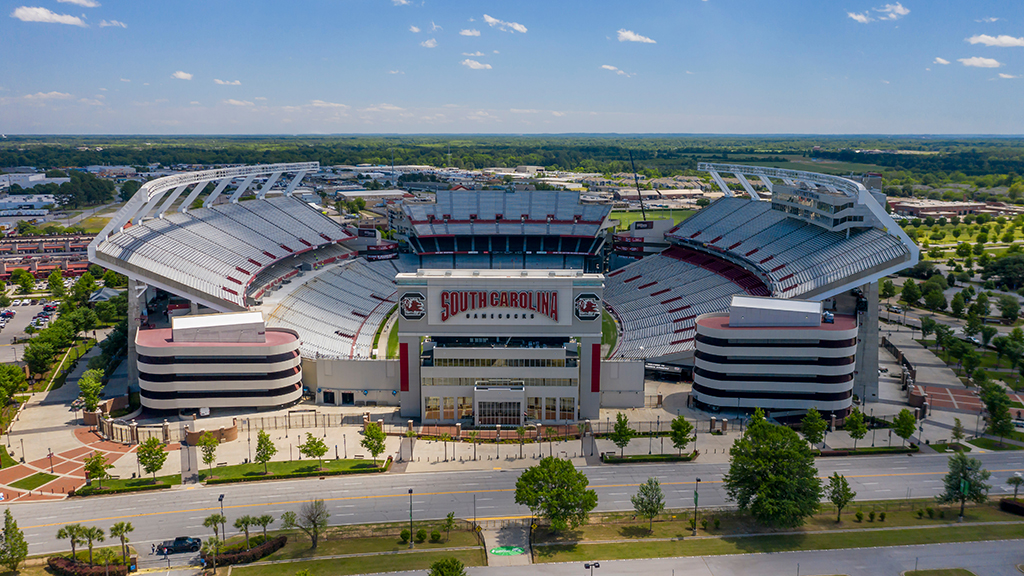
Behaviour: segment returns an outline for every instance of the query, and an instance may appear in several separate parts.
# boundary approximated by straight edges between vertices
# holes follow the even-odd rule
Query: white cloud
[[[265,97],[254,97],[254,100],[265,101],[268,99]]]
[[[54,23],[72,25],[83,27],[87,26],[81,18],[65,14],[58,14],[42,7],[32,7],[22,6],[15,9],[10,16],[26,22]]]
[[[309,105],[316,108],[348,108],[350,107],[344,104],[329,102],[321,100],[312,100]]]
[[[33,94],[26,94],[23,98],[30,100],[61,100],[73,98],[72,94],[55,91],[49,92],[40,92]]]
[[[896,20],[910,13],[909,9],[903,7],[901,3],[898,2],[894,4],[887,4],[881,8],[875,8],[874,10],[880,13],[879,20]]]
[[[120,78],[120,81],[123,82],[130,83],[131,81],[130,79],[122,78]]]
[[[557,111],[553,111],[550,113],[554,116],[559,117],[565,116],[566,113],[565,112]]]
[[[404,74],[404,72],[400,70],[389,70],[388,73],[389,74],[395,75]]]
[[[1003,73],[999,73],[999,78],[1004,79],[1013,79],[1018,78],[1021,76],[1007,74]]]
[[[190,105],[200,105],[200,102],[198,101],[192,101],[191,100]]]
[[[880,81],[884,84],[888,84],[886,85],[890,84],[890,81],[886,80],[885,81],[884,79]]]
[[[976,22],[983,23],[993,23],[1001,19],[997,17],[985,17],[987,18],[983,18],[975,20]]]
[[[860,13],[848,12],[847,16],[852,19],[859,23],[865,24],[872,21],[872,19],[868,12]]]
[[[409,27],[409,31],[413,33],[418,33],[422,30],[420,28],[414,25],[412,25]]]
[[[480,37],[480,31],[475,29],[463,29],[458,33],[463,36],[467,36]]]
[[[193,74],[182,71],[177,71],[172,74],[172,78],[183,80],[190,80],[193,78]]]
[[[95,8],[100,6],[100,4],[94,0],[57,0],[58,2],[63,3],[68,3],[88,8]]]
[[[214,79],[214,82],[219,85],[230,85],[234,86],[241,85],[241,84],[240,80],[228,81],[223,80],[219,79]]]
[[[951,62],[940,57],[936,57],[933,62],[934,64],[947,65]]]
[[[233,99],[227,99],[222,101],[222,103],[227,105],[245,107],[250,106],[254,106],[254,103],[250,101],[239,100]]]
[[[385,103],[375,105],[361,110],[361,112],[374,112],[397,111],[404,111],[405,109],[397,106]]]
[[[628,77],[632,75],[614,66],[605,64],[600,67],[606,70],[612,71],[619,75],[627,76]]]
[[[79,102],[89,105],[96,106],[102,106],[103,102],[97,99],[80,98]]]
[[[539,111],[541,110],[533,109],[516,109],[514,108],[509,110],[511,111],[509,112],[516,113],[533,114],[541,112]]]
[[[1002,66],[1001,63],[994,59],[979,57],[973,57],[969,58],[962,58],[957,60],[965,66],[984,68],[996,68]]]
[[[476,57],[482,57],[486,54],[480,51],[475,51],[477,52],[469,53],[463,53],[461,54],[465,56]]]
[[[437,40],[433,38],[432,38],[420,43],[421,46],[428,48],[435,48],[438,44]]]
[[[432,21],[431,24],[431,32],[434,32],[439,30],[443,30],[443,28]]]
[[[400,6],[407,5],[411,4],[411,0],[392,0],[393,4],[396,6]]]
[[[995,37],[983,34],[970,37],[966,41],[972,44],[982,44],[987,46],[1004,47],[1024,47],[1024,37],[1020,38],[1007,35],[1000,35]]]
[[[127,28],[126,24],[120,21],[114,20],[102,20],[99,25],[101,27],[114,27]]]
[[[656,41],[648,37],[643,36],[630,30],[620,29],[617,37],[620,42],[629,42],[652,43],[650,44],[656,43]]]
[[[470,59],[465,59],[459,63],[471,69],[478,70],[488,69],[492,69],[492,65],[483,63]]]
[[[492,27],[497,27],[502,31],[526,33],[527,29],[524,25],[514,22],[503,21],[485,14],[484,13],[483,18],[486,23]]]

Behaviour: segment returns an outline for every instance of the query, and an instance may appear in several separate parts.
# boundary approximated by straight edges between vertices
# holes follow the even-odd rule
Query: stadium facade
[[[345,227],[291,195],[305,174],[320,169],[316,162],[226,168],[171,176],[146,183],[89,246],[90,259],[129,277],[130,376],[138,378],[136,336],[140,325],[150,325],[147,303],[159,288],[213,312],[262,311],[270,331],[278,327],[298,333],[304,385],[324,404],[396,404],[406,416],[432,420],[512,421],[513,406],[521,418],[551,422],[595,415],[600,406],[643,406],[642,382],[644,362],[694,370],[698,317],[726,311],[735,295],[810,300],[853,320],[857,330],[854,393],[868,400],[877,395],[877,279],[918,262],[917,248],[884,211],[885,197],[855,180],[811,173],[734,165],[701,164],[726,195],[690,218],[642,240],[665,250],[634,249],[641,235],[613,238],[608,227],[609,206],[582,204],[576,192],[438,191],[432,200],[417,199],[388,210],[395,236],[413,253],[392,257],[392,245]],[[600,320],[581,320],[575,315],[576,297],[592,293],[615,318],[621,334],[606,360],[600,352]],[[377,333],[397,309],[400,358],[384,360]],[[401,315],[410,293],[421,293],[425,314],[420,320]],[[718,174],[734,173],[751,198],[738,198]],[[640,260],[610,271],[605,262],[615,246],[622,261]],[[745,178],[761,178],[772,198],[762,199]]]

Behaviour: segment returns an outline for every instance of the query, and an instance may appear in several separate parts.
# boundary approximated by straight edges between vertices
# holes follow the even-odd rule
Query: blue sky
[[[1024,122],[1024,1],[907,0],[896,3],[872,0],[689,0],[583,1],[295,0],[291,2],[210,0],[3,0],[0,6],[0,132],[22,134],[560,133],[573,132],[666,133],[838,133],[1023,134]]]

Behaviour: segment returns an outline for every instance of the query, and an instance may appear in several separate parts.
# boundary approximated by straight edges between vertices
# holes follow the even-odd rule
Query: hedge
[[[215,559],[204,552],[200,557],[209,565],[215,561],[217,566],[225,566],[244,563],[248,563],[256,561],[275,552],[283,547],[287,541],[287,536],[279,536],[264,543],[245,551],[216,555]]]
[[[84,486],[76,490],[69,491],[69,496],[78,496],[82,497],[100,495],[108,495],[132,492],[149,491],[173,488],[173,484],[154,484],[152,485],[144,485],[132,487],[114,488],[105,488],[92,490],[90,486]]]
[[[855,450],[826,450],[820,451],[819,456],[824,457],[850,456],[867,455],[892,454],[918,453],[920,449],[915,443],[909,446],[903,447],[866,447]]]
[[[611,463],[615,464],[622,463],[663,462],[686,462],[694,460],[698,455],[697,451],[680,456],[680,455],[659,454],[653,455],[628,455],[624,457],[613,455],[602,454],[602,461],[606,463]]]
[[[1000,500],[1000,510],[1010,513],[1024,516],[1024,503],[1019,500],[1015,500],[1010,498],[1004,498]]]
[[[292,479],[327,476],[359,474],[364,474],[383,473],[388,471],[392,462],[392,458],[390,455],[380,468],[374,469],[349,470],[329,471],[321,471],[308,473],[280,474],[261,475],[244,477],[215,478],[205,480],[205,485],[275,480]]]
[[[61,576],[107,576],[127,576],[128,572],[128,567],[120,564],[114,565],[94,565],[78,562],[68,558],[59,556],[48,557],[47,563],[51,571]]]

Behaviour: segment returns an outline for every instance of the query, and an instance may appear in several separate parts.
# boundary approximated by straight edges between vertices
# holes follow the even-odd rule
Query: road
[[[209,530],[202,526],[204,517],[221,511],[217,496],[224,494],[224,511],[230,526],[237,516],[271,514],[279,518],[284,511],[297,510],[303,501],[321,497],[329,505],[331,525],[409,520],[409,489],[413,488],[412,505],[413,520],[440,519],[453,510],[458,518],[474,519],[474,495],[478,520],[528,516],[528,509],[514,503],[514,487],[520,471],[495,469],[490,471],[472,471],[366,476],[338,476],[316,479],[184,488],[154,492],[11,505],[12,510],[30,545],[29,554],[44,554],[68,549],[68,543],[54,538],[59,527],[70,522],[107,528],[119,521],[131,521],[135,529],[130,538],[142,551],[153,543],[177,536],[209,537]],[[720,481],[729,464],[693,464],[604,465],[582,468],[599,497],[598,511],[632,510],[630,498],[636,491],[636,486],[654,475],[662,481],[668,508],[692,508],[695,478],[701,478],[699,500],[701,507],[729,506]],[[895,499],[932,496],[941,491],[942,477],[947,471],[947,456],[936,454],[821,459],[817,462],[820,477],[837,472],[846,476],[861,500]],[[1005,479],[1017,471],[1024,472],[1024,452],[992,452],[975,455],[992,474],[993,496],[1007,493]]]

